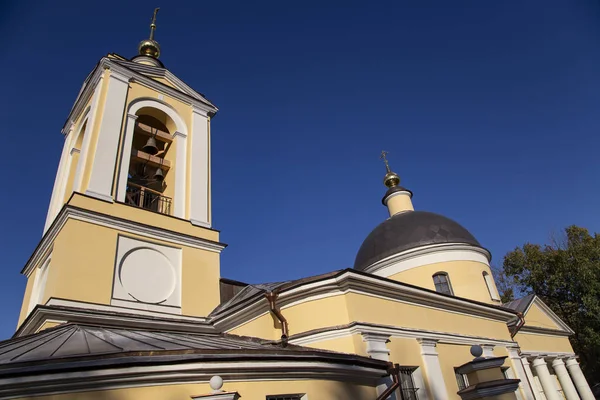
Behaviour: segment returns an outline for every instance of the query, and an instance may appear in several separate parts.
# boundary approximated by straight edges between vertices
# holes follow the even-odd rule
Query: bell
[[[156,141],[154,137],[150,137],[145,145],[142,149],[145,152],[149,154],[154,155],[158,153],[158,150]]]
[[[156,181],[161,182],[164,180],[164,174],[161,168],[157,168],[157,169],[153,177]]]

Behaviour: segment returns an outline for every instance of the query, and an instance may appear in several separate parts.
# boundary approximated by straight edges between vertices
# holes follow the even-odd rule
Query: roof
[[[196,334],[139,330],[74,324],[68,323],[32,335],[11,339],[0,343],[0,376],[17,371],[26,374],[30,374],[38,370],[46,371],[58,368],[65,368],[68,363],[96,367],[103,365],[113,366],[117,364],[131,363],[142,358],[148,361],[157,359],[181,361],[185,359],[220,360],[228,358],[238,360],[249,357],[258,358],[313,357],[318,356],[327,358],[334,362],[369,362],[367,358],[353,355],[309,348],[290,344],[285,347],[263,339],[225,334]]]
[[[406,250],[428,245],[447,243],[459,243],[482,247],[469,231],[456,222],[442,215],[423,211],[410,211],[394,215],[376,227],[367,237],[362,244],[357,254],[353,268],[362,271],[377,262]]]
[[[223,303],[218,306],[211,312],[210,316],[217,314],[222,310],[240,303],[247,299],[252,298],[260,293],[265,293],[273,291],[287,283],[291,282],[293,281],[282,281],[284,282],[279,282],[260,284],[252,284],[245,287],[241,290],[229,300]]]
[[[530,304],[534,299],[535,298],[535,294],[531,294],[526,296],[519,299],[513,300],[509,302],[503,304],[504,307],[511,309],[515,311],[520,312],[522,313],[526,311]]]

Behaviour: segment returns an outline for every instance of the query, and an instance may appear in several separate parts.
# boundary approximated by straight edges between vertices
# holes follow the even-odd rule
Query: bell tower
[[[139,43],[137,55],[130,59],[112,53],[102,58],[85,80],[63,128],[64,144],[48,210],[43,237],[22,272],[28,280],[19,321],[18,334],[32,333],[54,323],[89,317],[100,310],[117,315],[134,314],[179,316],[193,319],[205,317],[219,302],[219,254],[226,245],[219,243],[219,232],[212,229],[210,189],[210,121],[218,110],[213,104],[170,72],[159,59],[160,47],[155,38],[157,8],[150,24],[150,37]]]

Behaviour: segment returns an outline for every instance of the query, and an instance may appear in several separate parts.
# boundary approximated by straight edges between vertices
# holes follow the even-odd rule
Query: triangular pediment
[[[566,332],[573,333],[570,327],[543,302],[538,296],[534,296],[524,312],[525,323],[524,327],[528,327],[562,331]]]

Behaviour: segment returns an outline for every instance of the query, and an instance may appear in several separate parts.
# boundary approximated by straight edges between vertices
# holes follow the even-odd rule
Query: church
[[[381,400],[512,399],[525,400],[594,399],[568,339],[574,332],[535,294],[503,304],[490,270],[490,252],[464,227],[445,216],[413,208],[412,193],[386,163],[381,199],[390,216],[384,221],[373,221],[374,231],[366,232],[352,267],[292,281],[247,284],[220,275],[220,254],[227,248],[212,225],[211,166],[211,121],[218,107],[167,69],[160,59],[160,47],[155,38],[156,10],[148,39],[142,41],[133,59],[114,54],[102,57],[84,81],[62,129],[64,143],[41,240],[21,271],[27,281],[15,336],[0,343],[0,399],[189,400],[317,400],[332,399]]]

